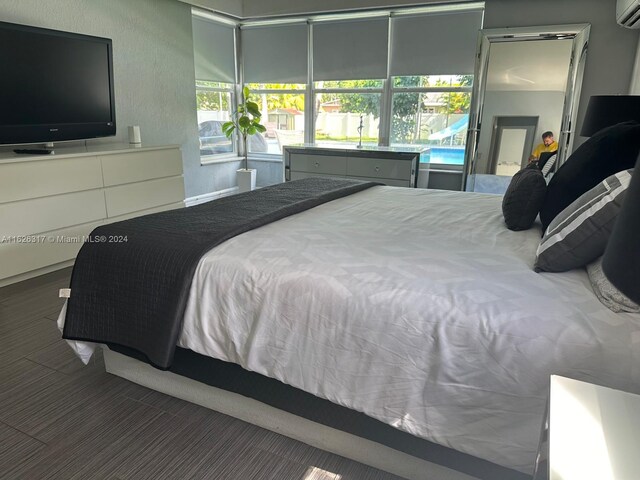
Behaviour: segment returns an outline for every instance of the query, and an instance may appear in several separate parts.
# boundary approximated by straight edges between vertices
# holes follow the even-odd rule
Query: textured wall
[[[99,143],[128,142],[127,125],[140,124],[142,143],[161,144],[180,144],[182,148],[187,196],[213,191],[214,180],[211,167],[201,167],[200,163],[196,117],[195,89],[190,6],[174,0],[1,0],[0,5],[0,20],[111,38],[113,42],[117,132],[116,138],[89,140],[91,144]]]

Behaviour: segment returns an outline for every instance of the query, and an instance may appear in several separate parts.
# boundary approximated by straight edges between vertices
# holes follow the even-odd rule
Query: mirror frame
[[[588,44],[590,29],[590,23],[580,24],[492,29],[483,29],[479,31],[474,76],[474,81],[469,116],[469,123],[463,172],[462,190],[467,191],[469,181],[471,177],[472,192],[480,135],[487,75],[490,53],[490,47],[492,43],[521,41],[548,40],[572,38],[572,47],[567,82],[565,90],[563,110],[560,132],[558,139],[558,157],[556,168],[563,164],[573,146],[575,128]]]

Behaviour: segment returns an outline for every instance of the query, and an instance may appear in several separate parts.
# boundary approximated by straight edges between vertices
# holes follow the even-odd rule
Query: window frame
[[[232,150],[231,152],[224,152],[215,154],[204,154],[200,153],[200,161],[201,165],[216,163],[222,163],[237,159],[239,155],[237,136],[236,136],[235,132],[231,140]],[[224,83],[230,87],[226,87],[199,86],[197,82],[209,82],[205,80],[195,80],[196,95],[203,91],[217,93],[224,93],[229,95],[229,117],[236,108],[236,97],[234,84],[222,82],[211,82],[220,84]],[[196,104],[196,115],[199,110]],[[201,152],[200,147],[198,152]],[[198,141],[200,138],[198,134]]]
[[[300,94],[304,96],[305,112],[304,110],[303,135],[306,140],[307,111],[306,113],[308,88],[306,84],[295,84],[300,86],[300,88],[293,89],[267,88],[251,89],[251,85],[255,85],[256,81],[252,83],[246,84],[243,85],[250,88],[251,95],[274,94]],[[277,157],[281,162],[284,152],[278,153],[270,153],[266,152],[258,153],[248,152],[248,157],[253,160],[274,161]],[[269,85],[273,83],[262,83],[259,85]],[[264,119],[260,122],[264,125]]]
[[[234,25],[235,34],[234,47],[234,55],[236,66],[236,83],[230,84],[230,88],[198,87],[196,82],[196,90],[219,91],[230,94],[230,113],[235,112],[245,84],[242,61],[241,28],[245,26],[273,26],[306,22],[308,39],[307,46],[307,81],[303,84],[295,84],[301,88],[260,88],[252,90],[252,94],[304,94],[304,111],[303,134],[305,143],[316,143],[316,118],[318,114],[316,103],[317,96],[324,93],[331,94],[379,94],[379,111],[378,146],[391,146],[394,95],[398,93],[468,93],[473,96],[473,86],[411,86],[394,86],[394,79],[400,77],[392,75],[390,70],[393,32],[393,17],[444,13],[480,9],[484,10],[484,2],[474,2],[460,6],[440,5],[436,6],[375,8],[365,12],[310,15],[274,20],[255,20],[241,21],[215,16],[216,21]],[[377,18],[386,17],[388,22],[387,60],[387,78],[377,79],[382,84],[378,87],[341,88],[333,86],[329,87],[319,86],[323,82],[342,82],[346,80],[315,80],[313,69],[313,34],[314,26],[320,23],[365,18]],[[238,135],[234,134],[232,152],[200,156],[201,164],[238,160],[242,158],[244,152]],[[270,153],[249,153],[248,157],[253,160],[274,161],[282,161],[282,154]],[[254,85],[259,82],[246,82],[247,86]],[[410,76],[427,76],[431,74],[425,73]],[[467,74],[459,73],[450,76],[461,76]],[[200,10],[194,7],[191,12]],[[207,14],[208,19],[212,14]],[[430,70],[426,65],[425,70]]]
[[[392,143],[392,123],[393,113],[394,95],[401,93],[416,93],[420,94],[425,93],[468,93],[472,96],[473,84],[468,86],[432,86],[428,87],[410,86],[395,86],[394,81],[396,77],[390,77],[388,82],[390,86],[389,90],[390,95],[389,116],[389,127],[388,146],[398,146],[402,144]],[[451,74],[448,76],[464,76],[469,74]],[[412,76],[431,76],[427,73],[420,75],[409,75]],[[475,83],[475,78],[472,74],[473,80]]]
[[[311,88],[312,100],[312,104],[314,109],[313,116],[313,123],[310,138],[310,143],[316,143],[316,120],[319,113],[315,111],[316,99],[317,95],[326,93],[329,94],[380,94],[380,112],[377,145],[381,145],[383,118],[384,113],[383,109],[385,93],[385,88],[386,80],[382,79],[373,79],[376,80],[382,80],[382,87],[341,88],[331,87],[327,88],[321,87],[316,87],[317,82],[312,82]],[[335,142],[336,146],[344,145],[349,146],[353,144],[346,142]],[[356,80],[345,80],[348,81],[360,81],[369,79],[358,79]]]

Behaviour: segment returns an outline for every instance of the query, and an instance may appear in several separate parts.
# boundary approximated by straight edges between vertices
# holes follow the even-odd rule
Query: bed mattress
[[[507,231],[501,216],[501,196],[387,187],[375,187],[240,235],[211,250],[199,263],[191,290],[179,345],[202,354],[231,362],[381,420],[410,434],[531,474],[547,397],[549,375],[558,374],[640,393],[640,315],[611,313],[594,296],[584,269],[560,274],[537,274],[532,269],[541,229],[518,232]]]

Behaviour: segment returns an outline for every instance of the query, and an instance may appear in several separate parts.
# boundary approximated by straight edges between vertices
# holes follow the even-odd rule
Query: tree
[[[364,93],[350,93],[340,94],[341,106],[341,111],[361,114],[366,115],[370,114],[377,118],[380,116],[380,107],[379,94]],[[359,80],[353,81],[341,82],[343,88],[362,88],[362,89],[379,87],[379,81],[375,80]]]
[[[416,92],[403,92],[401,93],[396,93],[393,98],[393,112],[391,122],[391,143],[411,143],[416,137],[417,116],[420,105],[420,94]],[[395,87],[411,87],[418,86],[420,82],[420,77],[416,76],[398,77],[395,81]]]
[[[242,92],[242,98],[238,105],[237,109],[232,115],[232,119],[222,125],[222,130],[226,137],[231,139],[235,131],[242,136],[244,156],[244,170],[248,170],[248,155],[247,140],[249,136],[265,132],[266,128],[260,123],[261,117],[261,113],[258,106],[255,102],[249,100],[250,96],[250,92],[249,88],[245,86]]]
[[[300,111],[304,111],[304,93],[296,94],[281,94],[277,93],[271,94],[265,94],[267,98],[267,107],[269,111],[274,111],[280,109],[295,109]]]
[[[197,102],[197,109],[205,111],[228,111],[230,110],[228,93],[202,90],[198,90],[196,94]]]
[[[471,95],[469,92],[450,92],[445,94],[448,107],[446,113],[455,114],[467,113],[470,107]],[[452,83],[440,80],[436,81],[436,86],[450,86],[459,87],[472,86],[473,82],[473,75],[462,75],[457,77]]]
[[[304,98],[304,90],[299,93],[283,93],[269,92],[257,94],[253,94],[254,97],[259,96],[261,100],[254,99],[258,103],[266,106],[267,110],[272,112],[279,109],[296,109],[304,112],[305,103]],[[291,90],[292,86],[288,84],[269,84],[269,89],[278,90]],[[255,90],[266,90],[266,84],[250,84],[249,86]],[[265,114],[268,112],[262,112]]]

